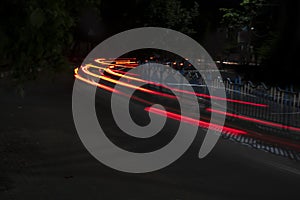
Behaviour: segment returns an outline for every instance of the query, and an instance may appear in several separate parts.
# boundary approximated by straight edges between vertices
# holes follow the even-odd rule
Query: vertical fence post
[[[297,110],[299,110],[300,106],[300,91],[298,94],[297,106]]]

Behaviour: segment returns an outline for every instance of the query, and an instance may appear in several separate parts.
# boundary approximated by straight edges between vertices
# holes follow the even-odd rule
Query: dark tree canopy
[[[0,8],[1,13],[9,13],[9,17],[6,17],[4,23],[1,23],[0,28],[0,36],[1,40],[0,45],[0,53],[1,67],[7,67],[13,71],[14,77],[21,81],[29,78],[34,78],[38,70],[45,68],[50,71],[55,70],[66,62],[65,56],[67,53],[73,39],[73,29],[78,22],[79,18],[78,18],[80,10],[87,6],[92,6],[97,8],[99,5],[98,1],[87,0],[85,1],[78,0],[68,1],[52,0],[54,1],[45,1],[29,0],[25,1],[9,0],[5,0]]]
[[[292,74],[293,78],[285,78],[285,80],[298,80],[294,72],[297,68],[293,67],[294,61],[297,57],[297,49],[299,45],[299,1],[293,0],[287,2],[276,0],[157,0],[129,0],[125,1],[113,0],[77,0],[69,1],[53,0],[49,1],[33,0],[3,0],[0,9],[2,15],[2,22],[0,26],[0,70],[11,70],[15,78],[21,81],[35,77],[39,69],[45,68],[49,71],[55,71],[66,64],[66,58],[70,53],[76,41],[92,42],[92,47],[108,37],[121,31],[144,26],[156,26],[175,29],[191,36],[202,44],[205,37],[218,29],[222,20],[222,26],[234,34],[242,30],[251,31],[251,42],[249,46],[253,46],[256,56],[262,60],[266,74],[270,70],[280,69],[285,66],[286,77]]]

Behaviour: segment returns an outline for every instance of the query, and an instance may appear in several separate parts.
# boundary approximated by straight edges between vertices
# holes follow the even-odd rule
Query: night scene
[[[0,200],[69,199],[107,199],[138,200],[142,199],[173,200],[184,200],[299,199],[300,173],[300,74],[298,59],[300,40],[300,2],[295,0],[288,1],[278,0],[82,0],[65,1],[60,0],[5,0],[1,2],[0,45]]]

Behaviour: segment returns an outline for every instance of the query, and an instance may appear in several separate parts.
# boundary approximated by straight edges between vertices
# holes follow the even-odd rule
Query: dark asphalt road
[[[166,168],[155,172],[143,174],[129,174],[116,171],[105,166],[92,157],[83,146],[76,132],[73,121],[71,105],[72,81],[71,75],[57,77],[54,82],[47,80],[41,80],[27,84],[25,88],[26,94],[23,99],[14,94],[13,88],[1,83],[0,92],[0,194],[0,200],[14,199],[113,199],[228,199],[299,199],[300,171],[300,166],[297,162],[226,140],[220,139],[213,151],[205,159],[197,159],[203,133],[200,129],[198,136],[189,150],[178,160]],[[112,140],[119,140],[125,148],[134,149],[151,145],[128,140],[119,136],[112,125],[107,113],[107,108],[98,102],[97,108],[102,117],[103,123],[110,131]]]

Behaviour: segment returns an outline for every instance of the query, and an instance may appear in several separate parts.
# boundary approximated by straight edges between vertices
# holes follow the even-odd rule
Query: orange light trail
[[[175,88],[171,88],[165,85],[164,85],[149,81],[133,77],[127,76],[126,75],[115,72],[114,72],[110,69],[106,69],[106,71],[114,75],[119,77],[123,77],[131,80],[138,81],[145,83],[150,84],[161,86],[162,86],[171,90],[187,94],[192,94],[190,95],[197,94],[195,95],[201,97],[205,98],[218,100],[231,102],[234,103],[259,107],[268,107],[268,105],[244,101],[240,100],[225,98],[214,96],[209,95],[200,93],[196,93],[184,90],[182,90]],[[107,63],[103,62],[104,63],[106,64]]]
[[[111,87],[100,84],[82,77],[78,74],[78,68],[77,68],[74,70],[75,74],[74,76],[78,79],[84,82],[98,87],[104,89],[108,91],[118,93],[116,94],[122,95],[126,97],[131,98],[135,100],[146,104],[151,105],[154,103],[149,101],[148,101],[139,97],[132,95],[134,96],[130,96],[113,88],[111,88]],[[169,107],[168,107],[168,109],[173,109]]]
[[[130,84],[116,80],[105,76],[101,76],[93,73],[87,70],[87,69],[92,66],[84,66],[85,67],[81,67],[82,71],[86,74],[103,80],[116,84],[122,85],[122,86],[130,88],[144,92],[151,94],[157,95],[169,98],[176,99],[176,97],[172,95],[166,94],[164,93],[151,90]]]
[[[139,65],[135,62],[123,62],[124,63],[122,64],[114,64],[114,66],[125,68],[134,68]],[[96,62],[103,65],[111,65],[111,62],[110,61],[106,61],[102,59],[95,59],[95,63]],[[119,62],[119,63],[123,63],[121,62]]]
[[[264,141],[274,143],[283,146],[287,146],[296,150],[300,150],[300,145],[286,139],[273,136],[260,134],[252,131],[248,132],[241,130],[218,125],[203,121],[198,120],[185,116],[174,113],[161,110],[154,108],[148,107],[144,110],[163,116],[166,116],[171,119],[177,120],[178,121],[182,121],[189,124],[196,125],[200,127],[207,128],[219,131],[221,130],[226,131],[232,134],[237,135],[246,135],[250,137],[256,138]],[[95,82],[80,76],[78,73],[78,67],[74,71],[74,76],[78,79],[88,84],[93,85],[102,89],[122,95],[150,105],[154,104],[153,103],[145,100],[138,97],[133,96],[129,97],[128,95],[113,88],[105,85],[101,84]],[[217,110],[207,109],[207,111],[212,112],[216,112],[220,114],[225,114],[229,116],[236,117],[243,119],[248,120],[259,123],[260,122],[264,124],[271,124],[276,126],[274,127],[286,128],[290,128],[290,130],[295,130],[299,132],[300,128],[291,127],[283,125],[256,119],[251,118],[230,113],[223,112]],[[226,132],[223,133],[227,134]]]
[[[139,74],[132,73],[119,70],[113,69],[113,68],[109,70],[112,70],[114,72],[124,75],[127,74],[128,75],[135,76],[139,76]]]
[[[166,97],[174,99],[175,98],[177,98],[175,96],[147,89],[139,87],[138,87],[134,85],[119,81],[116,80],[108,77],[102,76],[100,76],[89,71],[87,70],[90,68],[102,69],[111,74],[119,77],[123,77],[127,79],[140,82],[164,87],[171,90],[187,94],[196,95],[196,96],[205,98],[218,100],[247,105],[259,107],[269,107],[267,106],[269,105],[250,102],[239,100],[226,98],[199,93],[193,92],[188,91],[175,88],[171,88],[168,86],[150,81],[141,79],[139,78],[129,76],[119,73],[113,71],[112,69],[103,67],[96,66],[91,64],[88,64],[83,67],[82,68],[83,72],[94,77],[96,77],[116,84],[120,84],[120,85],[138,90],[148,93]],[[95,61],[98,63],[105,65],[110,65],[110,63],[106,62],[102,59],[96,59]],[[124,65],[116,65],[116,64],[113,66],[117,66],[124,67]]]
[[[115,89],[105,85],[97,83],[93,81],[86,79],[82,77],[78,74],[78,68],[77,68],[74,70],[75,74],[74,76],[78,79],[84,82],[98,87],[106,90],[110,92],[119,93],[121,93]]]
[[[184,90],[182,90],[175,88],[171,88],[165,85],[158,84],[154,82],[148,81],[141,79],[124,75],[116,72],[114,72],[110,69],[107,69],[108,72],[111,73],[116,76],[123,77],[124,77],[131,80],[139,81],[145,83],[156,85],[160,85],[171,90],[187,94],[191,94],[191,95],[195,94],[200,97],[206,98],[213,99],[235,103],[247,105],[259,107],[268,107],[268,105],[264,104],[255,103],[246,101],[238,100],[234,99],[224,98],[216,96],[206,95],[208,94],[195,93]],[[107,64],[109,64],[101,61],[98,63]]]

